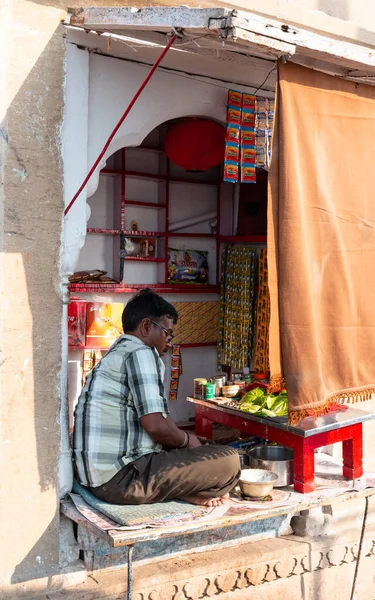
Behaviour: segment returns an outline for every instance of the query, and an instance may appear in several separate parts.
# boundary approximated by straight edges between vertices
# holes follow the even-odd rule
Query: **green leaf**
[[[262,411],[262,413],[264,416],[273,417],[277,416],[275,412],[267,409],[265,408],[263,408]]]
[[[263,399],[264,395],[264,390],[261,388],[255,388],[244,395],[241,401],[241,405],[244,404],[250,403],[251,404],[255,402],[261,398]]]

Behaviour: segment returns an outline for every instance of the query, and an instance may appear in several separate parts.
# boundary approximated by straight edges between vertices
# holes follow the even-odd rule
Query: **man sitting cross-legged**
[[[240,475],[239,455],[230,447],[202,445],[196,436],[179,429],[170,417],[163,384],[165,367],[160,357],[167,351],[173,338],[173,330],[178,318],[175,308],[161,297],[147,288],[135,296],[125,307],[122,317],[124,334],[113,345],[88,376],[75,412],[74,449],[76,469],[80,483],[88,488],[99,498],[112,504],[138,504],[160,502],[165,500],[180,499],[199,505],[216,506],[222,503],[237,482]]]

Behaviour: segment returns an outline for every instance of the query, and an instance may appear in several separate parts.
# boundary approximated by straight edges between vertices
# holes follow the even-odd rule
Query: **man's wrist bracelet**
[[[186,448],[189,445],[190,439],[189,433],[185,431],[185,438],[184,443],[178,448],[182,449]]]

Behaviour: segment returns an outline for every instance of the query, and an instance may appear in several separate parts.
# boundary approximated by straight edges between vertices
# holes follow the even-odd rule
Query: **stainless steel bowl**
[[[242,494],[255,498],[260,498],[269,495],[277,482],[278,478],[277,474],[264,469],[254,469],[250,468],[250,469],[241,470],[241,474],[239,484]]]
[[[250,466],[254,468],[261,468],[278,474],[278,481],[275,485],[275,487],[284,487],[292,484],[294,480],[293,451],[289,448],[282,446],[260,446],[253,448],[248,451]]]

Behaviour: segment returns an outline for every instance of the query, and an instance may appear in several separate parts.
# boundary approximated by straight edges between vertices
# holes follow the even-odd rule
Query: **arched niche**
[[[107,159],[119,150],[123,148],[140,146],[144,141],[153,131],[162,126],[166,126],[170,122],[175,120],[189,117],[202,118],[207,118],[225,126],[225,124],[222,119],[222,107],[216,107],[209,103],[205,104],[201,101],[194,104],[190,102],[183,106],[169,107],[164,110],[157,113],[149,115],[136,131],[132,131],[131,117],[128,125],[126,121],[108,148],[101,162],[92,176],[87,189],[87,199],[96,192],[99,182],[99,178],[100,170],[105,167]]]

